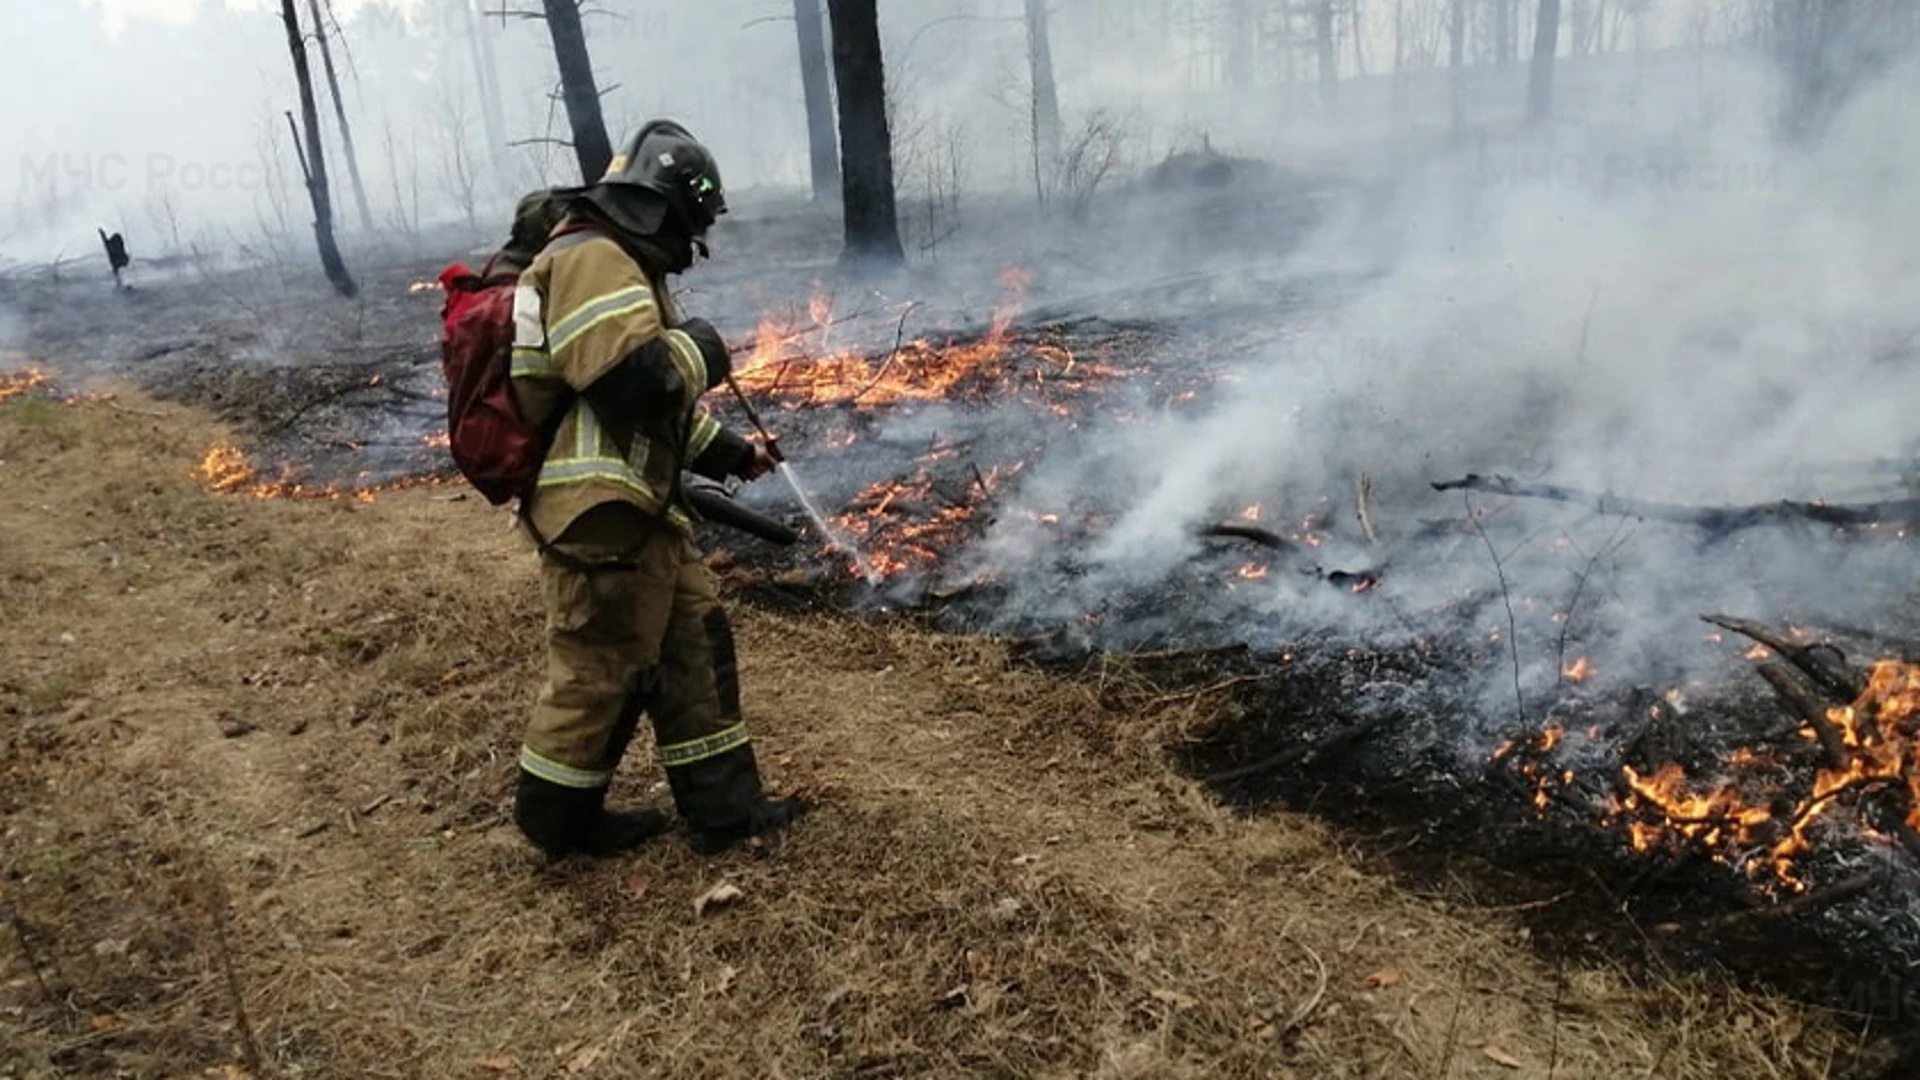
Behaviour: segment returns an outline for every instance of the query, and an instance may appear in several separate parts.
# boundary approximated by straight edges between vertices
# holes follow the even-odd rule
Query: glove
[[[731,373],[731,355],[724,341],[711,323],[703,319],[695,318],[683,321],[678,328],[692,339],[701,352],[707,372],[707,390],[712,390],[723,382]]]

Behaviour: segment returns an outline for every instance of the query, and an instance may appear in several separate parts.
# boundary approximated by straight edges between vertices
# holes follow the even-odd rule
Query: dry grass
[[[1612,971],[1560,969],[1531,953],[1510,920],[1411,895],[1366,871],[1338,837],[1301,818],[1236,819],[1166,768],[1162,747],[1206,717],[1204,697],[1159,703],[1124,680],[1068,683],[1010,666],[997,646],[889,626],[738,612],[748,700],[772,783],[814,792],[824,807],[778,846],[707,860],[665,841],[626,861],[543,869],[506,824],[512,754],[539,669],[533,567],[497,514],[444,488],[393,493],[368,506],[207,496],[187,474],[220,432],[186,412],[160,418],[29,401],[0,406],[0,825],[6,865],[0,1077],[183,1076],[239,1071],[246,1057],[223,961],[229,960],[269,1073],[326,1077],[679,1076],[1813,1077],[1847,1075],[1858,1048],[1834,1018],[1711,985],[1636,987]],[[657,772],[636,752],[622,795],[658,800]],[[736,905],[696,917],[693,898],[722,880],[744,891]]]

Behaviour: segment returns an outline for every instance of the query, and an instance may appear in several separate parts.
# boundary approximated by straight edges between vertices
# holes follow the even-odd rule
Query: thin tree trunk
[[[309,0],[315,36],[341,136],[343,153],[355,199],[358,213],[364,231],[371,233],[375,230],[374,221],[360,172],[351,128],[346,112],[319,0]]]
[[[1406,71],[1413,58],[1413,51],[1420,46],[1415,41],[1410,48],[1405,7],[1406,0],[1394,0],[1394,43],[1393,106],[1396,113],[1404,112],[1406,102]]]
[[[1554,66],[1558,45],[1560,14],[1560,0],[1540,0],[1540,4],[1535,36],[1529,92],[1529,117],[1535,122],[1545,120],[1552,112]]]
[[[1315,10],[1317,60],[1321,106],[1330,111],[1338,105],[1338,56],[1335,38],[1334,0],[1318,0]]]
[[[580,13],[579,0],[543,0],[546,18],[553,43],[576,156],[586,185],[597,183],[605,174],[613,157]]]
[[[1365,38],[1362,11],[1363,0],[1350,0],[1350,17],[1356,75],[1363,78],[1367,75],[1367,63],[1364,45]]]
[[[838,196],[840,187],[837,147],[824,24],[819,0],[794,0],[800,65],[808,128],[813,200],[824,203]]]
[[[1450,86],[1453,128],[1457,131],[1464,127],[1466,118],[1465,77],[1466,0],[1450,0]]]
[[[1251,89],[1253,70],[1253,19],[1252,0],[1224,0],[1223,16],[1227,58],[1226,71],[1228,87],[1235,90]]]
[[[305,45],[294,0],[282,0],[282,14],[299,92],[305,135],[305,148],[301,150],[301,140],[296,139],[296,149],[301,151],[307,187],[315,214],[314,229],[321,262],[328,279],[343,296],[354,297],[357,289],[340,253],[334,233],[333,218],[318,112]]]
[[[486,34],[484,19],[476,17],[473,7],[474,0],[457,0],[462,8],[470,41],[470,52],[480,93],[482,117],[486,133],[488,158],[496,183],[504,186],[509,181],[510,167],[503,106],[493,42]]]
[[[898,227],[884,66],[875,0],[829,0],[835,79],[838,95],[842,185],[846,239],[843,263],[879,267],[903,265],[905,258]]]
[[[1043,203],[1047,197],[1048,185],[1060,161],[1062,124],[1050,48],[1048,18],[1044,0],[1026,0],[1025,9],[1028,35],[1031,89],[1031,129],[1034,157],[1034,177],[1037,196]]]

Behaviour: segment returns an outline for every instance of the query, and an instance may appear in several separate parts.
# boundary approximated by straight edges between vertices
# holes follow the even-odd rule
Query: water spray
[[[768,454],[776,462],[776,470],[796,496],[805,514],[830,548],[838,549],[852,560],[869,587],[877,588],[881,583],[880,577],[856,546],[829,523],[784,457],[777,440],[763,422],[758,412],[730,372],[726,380],[732,392],[745,411],[750,422],[764,440]]]

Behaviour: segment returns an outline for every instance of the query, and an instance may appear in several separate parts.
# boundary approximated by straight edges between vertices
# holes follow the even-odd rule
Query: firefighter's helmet
[[[718,167],[711,153],[681,125],[669,120],[654,120],[642,128],[614,158],[601,184],[644,188],[662,195],[694,237],[702,236],[728,208]]]

